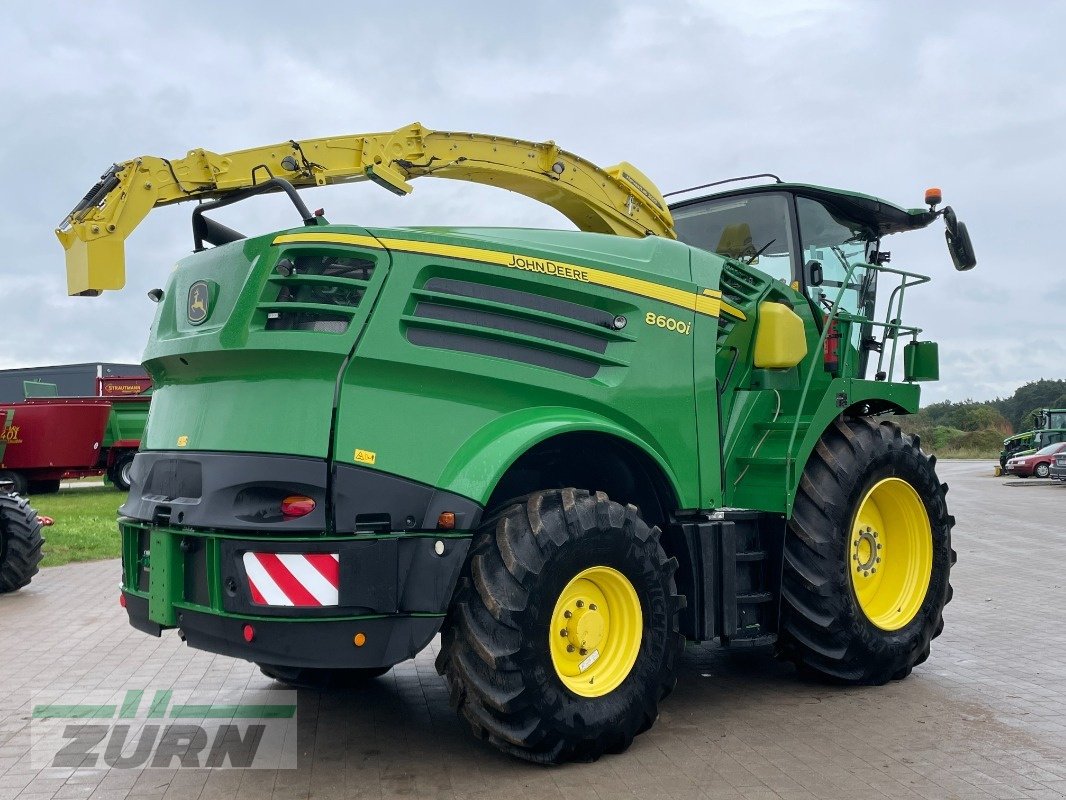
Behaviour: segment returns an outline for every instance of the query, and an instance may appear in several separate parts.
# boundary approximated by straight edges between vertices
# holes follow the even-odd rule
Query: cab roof
[[[784,192],[817,200],[829,206],[842,218],[854,220],[880,235],[885,235],[924,228],[936,219],[936,214],[925,208],[907,209],[879,198],[855,192],[801,183],[774,182],[752,186],[745,186],[698,197],[672,204],[669,208],[674,209],[714,199],[755,194]]]

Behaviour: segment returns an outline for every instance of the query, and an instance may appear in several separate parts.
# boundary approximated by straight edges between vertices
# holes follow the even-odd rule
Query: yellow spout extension
[[[548,142],[539,143],[474,133],[431,131],[416,123],[395,131],[322,138],[288,142],[221,154],[197,148],[178,160],[144,156],[112,166],[55,231],[65,250],[69,294],[93,296],[125,286],[124,241],[153,208],[180,202],[220,198],[251,187],[271,176],[282,178],[298,188],[370,180],[400,195],[412,192],[411,178],[430,176],[481,183],[514,191],[549,205],[571,220],[580,230],[638,237],[649,235],[675,237],[672,217],[662,194],[648,178],[626,161],[605,170]]]

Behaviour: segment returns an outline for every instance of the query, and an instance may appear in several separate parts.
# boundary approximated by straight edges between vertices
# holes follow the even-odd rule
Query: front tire
[[[678,631],[677,613],[683,603],[672,578],[678,562],[667,557],[659,543],[660,531],[645,524],[635,507],[616,504],[602,494],[568,489],[536,493],[487,520],[477,534],[446,623],[437,668],[449,683],[453,705],[477,735],[509,754],[538,763],[595,760],[606,752],[621,752],[657,719],[659,703],[673,687],[675,662],[685,642]]]
[[[44,540],[41,534],[42,526],[34,509],[30,507],[27,500],[14,494],[0,493],[0,593],[13,592],[27,585],[38,571],[38,566],[43,556],[42,547]]]
[[[786,541],[782,589],[782,651],[805,673],[843,683],[879,685],[905,676],[928,657],[931,641],[943,630],[943,608],[952,596],[948,576],[955,557],[949,539],[954,520],[948,513],[945,498],[947,487],[937,481],[934,459],[922,453],[918,440],[904,435],[894,422],[863,419],[840,419],[823,434],[803,473]]]

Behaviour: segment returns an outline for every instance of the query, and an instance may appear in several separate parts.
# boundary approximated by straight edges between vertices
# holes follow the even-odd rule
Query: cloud
[[[153,213],[127,244],[129,288],[95,300],[65,297],[62,254],[51,229],[110,163],[144,153],[179,157],[194,146],[223,151],[292,138],[392,128],[417,120],[433,128],[488,132],[539,140],[548,138],[603,165],[629,159],[667,190],[749,172],[775,171],[788,179],[846,187],[916,206],[926,185],[939,184],[971,230],[981,263],[973,274],[952,271],[940,232],[933,229],[888,240],[894,264],[930,273],[935,281],[908,294],[907,317],[941,344],[943,382],[925,387],[926,399],[996,396],[1038,377],[1063,377],[1066,290],[1059,261],[1059,176],[1066,174],[1066,56],[1058,41],[1066,11],[1051,3],[1027,8],[901,2],[669,2],[646,4],[547,2],[518,11],[512,4],[413,2],[395,10],[336,3],[310,15],[290,3],[224,4],[194,0],[179,13],[164,4],[31,4],[8,9],[0,43],[8,79],[0,87],[5,137],[0,164],[8,189],[0,195],[2,367],[68,361],[139,360],[154,307],[144,296],[191,247],[187,207]],[[396,198],[369,186],[311,191],[309,203],[325,206],[331,219],[362,224],[507,224],[566,226],[560,215],[534,202],[483,187],[423,181],[410,198]],[[254,233],[292,224],[291,208],[271,197],[226,210],[227,223]]]

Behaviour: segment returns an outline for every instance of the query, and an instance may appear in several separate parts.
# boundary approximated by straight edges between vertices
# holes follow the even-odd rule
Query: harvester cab
[[[890,266],[882,237],[945,220],[952,262],[961,270],[975,265],[967,231],[933,191],[925,208],[908,210],[865,195],[778,181],[668,203],[654,185],[627,162],[606,170],[548,143],[427,130],[416,124],[394,132],[291,142],[221,155],[197,149],[180,161],[146,157],[114,166],[61,226],[70,294],[94,295],[124,283],[123,241],[153,207],[194,199],[194,253],[182,259],[152,299],[158,304],[144,360],[155,386],[151,415],[121,515],[123,603],[132,625],[155,636],[177,627],[188,645],[253,661],[271,678],[297,685],[369,680],[441,638],[437,663],[460,713],[478,735],[520,758],[553,763],[621,751],[655,720],[685,641],[774,649],[807,671],[838,681],[873,685],[904,677],[927,657],[950,595],[951,519],[932,459],[891,418],[918,410],[919,382],[938,375],[937,347],[901,318],[905,293],[930,278]],[[579,231],[508,228],[378,228],[332,224],[308,210],[297,192],[302,186],[368,180],[402,194],[418,176],[447,177],[504,187],[552,205]],[[208,216],[214,208],[263,192],[286,192],[297,211],[297,227],[248,238]],[[878,283],[891,285],[879,318]]]
[[[801,295],[792,300],[808,303],[828,334],[824,343],[825,362],[830,372],[863,378],[867,375],[872,353],[877,358],[873,378],[891,381],[896,361],[896,342],[899,337],[911,337],[904,349],[906,380],[937,380],[937,347],[917,340],[921,329],[900,324],[906,289],[929,281],[924,275],[886,267],[892,255],[882,247],[883,236],[922,228],[943,217],[949,253],[958,271],[971,270],[977,263],[966,225],[958,221],[951,207],[935,210],[942,198],[939,188],[926,191],[927,208],[904,209],[874,197],[817,186],[785,183],[774,175],[772,183],[728,190],[671,205],[679,240],[757,268]],[[878,279],[895,275],[883,322],[876,319]]]

